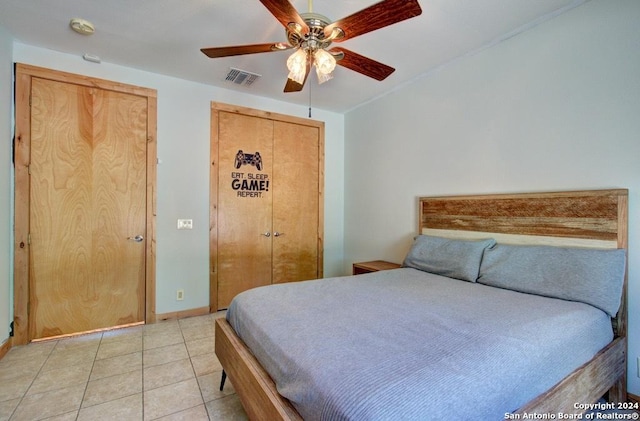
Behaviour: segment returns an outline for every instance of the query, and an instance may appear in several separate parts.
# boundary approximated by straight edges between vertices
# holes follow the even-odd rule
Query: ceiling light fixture
[[[78,18],[71,19],[69,24],[72,30],[80,34],[85,35],[91,35],[95,32],[95,28],[93,24],[85,19]]]
[[[306,75],[307,58],[308,58],[306,50],[301,49],[297,49],[287,60],[287,67],[289,71],[288,78],[302,85]]]
[[[329,48],[333,42],[341,42],[420,15],[422,10],[417,0],[383,0],[339,20],[332,21],[322,15],[313,12],[312,0],[308,0],[309,12],[300,14],[292,4],[291,0],[259,0],[284,27],[288,43],[264,43],[206,48],[200,49],[209,58],[218,58],[279,51],[287,49],[297,50],[287,59],[287,67],[290,73],[284,88],[285,93],[302,91],[311,68],[315,65],[320,84],[332,78],[333,65],[338,64],[348,69],[379,81],[384,80],[394,72],[394,68],[341,47]]]
[[[315,66],[320,85],[333,77],[332,73],[336,66],[336,58],[330,53],[326,51],[334,37],[325,38],[323,30],[330,20],[321,15],[310,12],[301,15],[310,28],[309,34],[304,35],[299,31],[301,30],[290,24],[287,31],[288,40],[292,46],[297,47],[296,51],[287,59],[287,66],[289,72],[288,78],[302,85],[306,77],[308,69]]]
[[[336,66],[336,60],[333,55],[332,55],[325,50],[321,49],[315,52],[314,57],[314,62],[316,69],[316,73],[320,84],[321,84],[329,80],[333,77],[332,73]]]

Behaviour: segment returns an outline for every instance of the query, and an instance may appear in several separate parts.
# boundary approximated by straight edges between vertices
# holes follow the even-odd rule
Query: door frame
[[[157,94],[156,90],[28,65],[16,63],[14,71],[15,75],[15,124],[14,147],[14,189],[15,193],[14,214],[14,321],[12,345],[22,345],[30,342],[29,329],[30,248],[29,244],[30,184],[29,172],[31,137],[30,95],[32,78],[34,77],[145,97],[147,101],[146,214],[147,240],[145,244],[145,323],[154,323],[156,315],[155,300],[156,277],[155,270],[156,250],[156,230],[157,152]]]
[[[317,128],[319,137],[318,142],[319,153],[318,158],[318,225],[317,229],[318,235],[317,241],[318,253],[317,257],[318,277],[323,277],[324,224],[324,156],[325,122],[245,107],[211,101],[210,138],[210,160],[210,237],[209,242],[210,246],[209,281],[209,294],[210,312],[216,312],[218,307],[218,296],[217,289],[218,273],[217,269],[218,233],[217,215],[218,211],[218,165],[219,159],[218,150],[219,136],[218,138],[219,112],[225,112],[239,114],[277,121],[286,122]]]

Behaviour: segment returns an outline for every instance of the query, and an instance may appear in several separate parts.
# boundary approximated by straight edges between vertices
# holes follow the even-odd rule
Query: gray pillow
[[[471,282],[475,282],[478,277],[481,260],[485,249],[496,244],[495,239],[475,240],[459,240],[423,235],[418,235],[415,240],[403,263],[403,267],[409,267],[436,274]]]
[[[624,249],[607,249],[567,248],[547,246],[517,246],[500,244],[485,252],[480,269],[479,283],[512,290],[589,304],[603,310],[613,318],[619,309],[625,273],[626,254]]]

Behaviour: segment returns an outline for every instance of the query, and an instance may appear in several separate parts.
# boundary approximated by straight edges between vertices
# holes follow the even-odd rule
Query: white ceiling
[[[505,39],[581,4],[589,0],[418,0],[424,12],[419,16],[346,41],[340,45],[350,50],[396,68],[395,72],[385,80],[380,82],[339,66],[335,69],[333,80],[319,86],[314,75],[310,76],[303,92],[283,94],[287,73],[285,62],[291,51],[286,51],[211,59],[200,52],[200,48],[286,41],[284,28],[258,0],[0,0],[0,24],[20,42],[80,56],[86,53],[99,56],[103,61],[307,106],[310,95],[313,107],[342,113],[383,94],[450,61]],[[335,21],[374,4],[377,0],[314,0],[313,10]],[[250,86],[237,85],[224,80],[231,66],[258,74],[262,76]],[[95,34],[91,36],[78,35],[69,28],[69,20],[75,17],[87,19],[95,25]],[[299,13],[308,12],[309,0],[290,0]]]

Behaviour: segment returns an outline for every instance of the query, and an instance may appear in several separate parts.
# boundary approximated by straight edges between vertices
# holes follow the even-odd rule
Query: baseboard
[[[627,397],[630,402],[640,403],[640,396],[635,395],[630,393],[627,393]]]
[[[185,318],[190,317],[205,315],[209,314],[209,307],[202,307],[200,308],[196,308],[192,309],[160,314],[156,314],[156,320],[159,321],[172,320]]]
[[[0,360],[6,355],[11,348],[11,338],[8,338],[5,342],[0,345]]]

